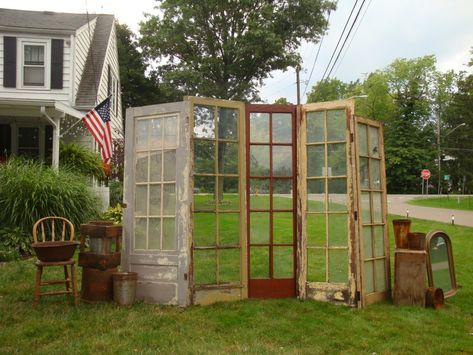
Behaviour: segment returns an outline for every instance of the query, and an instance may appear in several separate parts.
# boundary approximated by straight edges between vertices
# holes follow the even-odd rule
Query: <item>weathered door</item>
[[[246,104],[247,129],[246,136],[247,145],[246,158],[247,169],[248,233],[248,261],[249,297],[296,297],[296,283],[295,279],[296,267],[296,228],[297,224],[296,203],[296,176],[297,172],[296,163],[296,106]]]
[[[364,306],[390,297],[389,243],[386,219],[387,214],[385,169],[384,160],[383,128],[380,122],[356,116],[356,155],[358,171],[358,191],[359,201],[358,206],[359,214],[360,256],[361,280],[361,301]]]
[[[188,249],[190,197],[189,184],[190,158],[188,120],[187,102],[174,103],[141,107],[127,110],[126,129],[124,200],[126,207],[124,219],[124,232],[125,238],[122,264],[125,271],[133,271],[138,273],[137,297],[148,302],[185,305],[189,303],[188,290]]]

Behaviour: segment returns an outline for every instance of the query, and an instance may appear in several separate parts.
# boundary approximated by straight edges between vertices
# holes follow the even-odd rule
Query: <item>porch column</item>
[[[53,132],[52,153],[52,167],[57,170],[59,166],[59,150],[60,130],[60,124],[61,118],[54,118]]]

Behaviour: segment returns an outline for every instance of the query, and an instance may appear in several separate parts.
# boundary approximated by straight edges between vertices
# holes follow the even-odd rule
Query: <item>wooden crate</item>
[[[399,305],[415,305],[425,307],[426,277],[427,274],[426,265],[427,256],[426,251],[418,250],[396,249],[395,252],[395,271],[394,282],[393,303]]]

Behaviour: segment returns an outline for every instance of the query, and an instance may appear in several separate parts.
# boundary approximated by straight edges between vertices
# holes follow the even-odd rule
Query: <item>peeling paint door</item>
[[[188,119],[187,106],[185,102],[140,107],[127,110],[126,132],[124,200],[127,206],[124,218],[124,233],[125,237],[122,263],[124,270],[138,273],[137,298],[154,303],[175,304],[184,305],[188,304],[188,257],[187,246],[190,197],[188,187],[190,159],[188,130],[186,128]]]
[[[248,212],[248,259],[249,297],[296,297],[296,283],[295,279],[296,267],[296,178],[297,171],[296,164],[296,106],[266,105],[246,104],[247,128],[247,190]]]

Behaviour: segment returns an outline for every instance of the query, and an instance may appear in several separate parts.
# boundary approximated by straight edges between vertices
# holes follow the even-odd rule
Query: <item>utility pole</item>
[[[300,71],[300,67],[298,64],[295,69],[296,69],[296,77],[297,95],[297,105],[300,105]]]
[[[441,190],[441,157],[440,138],[440,125],[441,127],[440,120],[440,114],[438,110],[437,112],[437,148],[438,168],[438,195],[441,195],[442,191]]]

